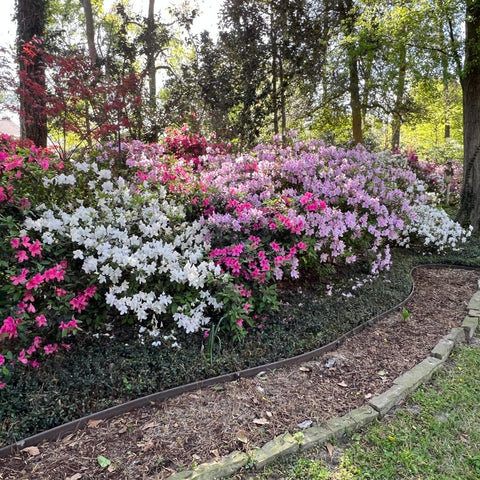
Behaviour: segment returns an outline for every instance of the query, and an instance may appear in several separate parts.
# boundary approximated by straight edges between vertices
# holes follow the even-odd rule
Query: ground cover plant
[[[130,398],[191,381],[291,355],[319,346],[395,303],[408,291],[407,274],[410,262],[402,260],[394,271],[391,256],[399,258],[406,247],[421,246],[421,251],[444,251],[463,244],[471,233],[450,220],[401,154],[372,154],[362,148],[343,150],[314,142],[302,143],[292,137],[286,146],[277,139],[242,155],[228,154],[224,147],[211,145],[184,130],[170,131],[164,144],[145,145],[138,141],[100,145],[63,160],[47,150],[2,137],[1,158],[2,271],[0,289],[2,324],[0,328],[3,442],[8,442]],[[313,306],[299,309],[298,288],[302,281],[315,281]],[[357,295],[360,286],[366,292],[375,291],[375,304],[365,305]],[[338,308],[354,313],[338,325]],[[86,394],[80,401],[71,401],[78,389]],[[49,405],[52,397],[65,398],[57,406]],[[55,371],[53,388],[49,371]]]

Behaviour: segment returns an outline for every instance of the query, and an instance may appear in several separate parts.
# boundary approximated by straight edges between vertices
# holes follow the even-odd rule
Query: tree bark
[[[27,138],[33,141],[37,146],[46,147],[47,143],[47,117],[45,112],[46,90],[45,67],[41,47],[32,58],[25,54],[24,46],[35,39],[42,40],[45,28],[46,18],[47,0],[17,0],[17,51],[19,62],[20,129],[22,138]]]
[[[359,144],[363,143],[362,117],[362,107],[360,91],[358,63],[358,56],[355,43],[347,46],[348,67],[349,75],[349,80],[348,91],[350,95],[350,103],[352,119],[352,134],[354,143]],[[353,0],[343,0],[340,4],[340,17],[345,25],[345,32],[348,37],[352,37],[354,33],[355,18],[354,5]],[[349,42],[354,42],[353,37]]]
[[[97,64],[98,56],[95,44],[95,33],[93,15],[91,0],[80,0],[83,7],[85,16],[86,24],[86,30],[87,42],[89,51],[89,55],[93,64]]]
[[[460,209],[456,219],[463,223],[470,223],[475,230],[479,230],[480,226],[480,105],[480,54],[478,48],[480,41],[480,3],[475,0],[467,1],[465,28],[465,56],[464,71],[461,83],[463,94],[464,160],[463,173],[464,175]]]
[[[149,0],[147,24],[148,36],[149,42],[147,46],[147,67],[149,86],[149,105],[153,112],[156,110],[156,93],[157,88],[156,81],[156,67],[155,62],[156,58],[155,37],[155,21],[154,14],[155,0]]]
[[[395,104],[393,113],[392,128],[392,148],[397,148],[400,143],[400,134],[402,122],[402,111],[404,102],[406,73],[406,46],[403,42],[400,43],[399,58],[399,68],[395,93]]]

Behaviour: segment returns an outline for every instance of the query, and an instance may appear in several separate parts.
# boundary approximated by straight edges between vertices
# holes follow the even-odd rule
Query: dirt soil
[[[91,421],[88,426],[58,441],[27,448],[0,460],[0,480],[40,479],[44,480],[129,479],[164,479],[177,471],[227,454],[234,450],[246,451],[263,444],[286,431],[293,432],[343,414],[366,403],[368,399],[388,389],[395,378],[425,358],[441,337],[447,334],[452,327],[460,326],[466,314],[468,302],[477,289],[480,271],[441,269],[420,269],[415,272],[415,293],[405,307],[410,315],[406,320],[400,312],[390,314],[374,325],[346,340],[338,349],[315,360],[272,371],[266,371],[251,379],[244,379],[192,392],[104,421]],[[111,462],[108,466],[100,466],[98,457],[103,457]]]

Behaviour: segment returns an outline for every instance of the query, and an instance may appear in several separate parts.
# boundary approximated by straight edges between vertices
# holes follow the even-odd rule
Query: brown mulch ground
[[[346,341],[339,349],[313,361],[259,374],[254,379],[244,379],[182,395],[147,408],[142,408],[107,421],[93,421],[85,428],[58,441],[29,448],[0,460],[0,480],[55,479],[83,480],[90,479],[164,479],[182,467],[210,460],[237,450],[247,450],[264,444],[275,436],[288,431],[298,431],[302,422],[320,423],[366,403],[367,399],[388,389],[395,378],[425,358],[441,337],[463,322],[468,302],[477,289],[480,272],[454,269],[420,269],[415,272],[415,294],[405,307],[411,315],[406,321],[400,313],[394,313]],[[97,460],[100,455],[112,461],[109,467],[101,468]]]

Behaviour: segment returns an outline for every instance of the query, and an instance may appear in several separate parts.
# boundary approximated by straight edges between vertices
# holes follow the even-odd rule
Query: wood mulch
[[[415,293],[405,307],[412,316],[404,319],[399,311],[389,315],[374,325],[346,340],[338,349],[315,360],[276,370],[262,373],[251,379],[244,379],[184,394],[151,406],[135,410],[110,420],[90,422],[88,426],[60,440],[25,449],[0,460],[0,480],[40,479],[44,480],[129,479],[163,479],[183,468],[214,459],[236,450],[247,451],[256,446],[261,446],[279,434],[298,431],[301,425],[319,424],[332,417],[341,415],[366,403],[368,399],[388,389],[395,378],[425,358],[440,339],[456,326],[460,326],[466,314],[468,302],[477,289],[480,273],[476,271],[440,268],[415,270]],[[102,468],[97,460],[101,456],[112,462]]]

